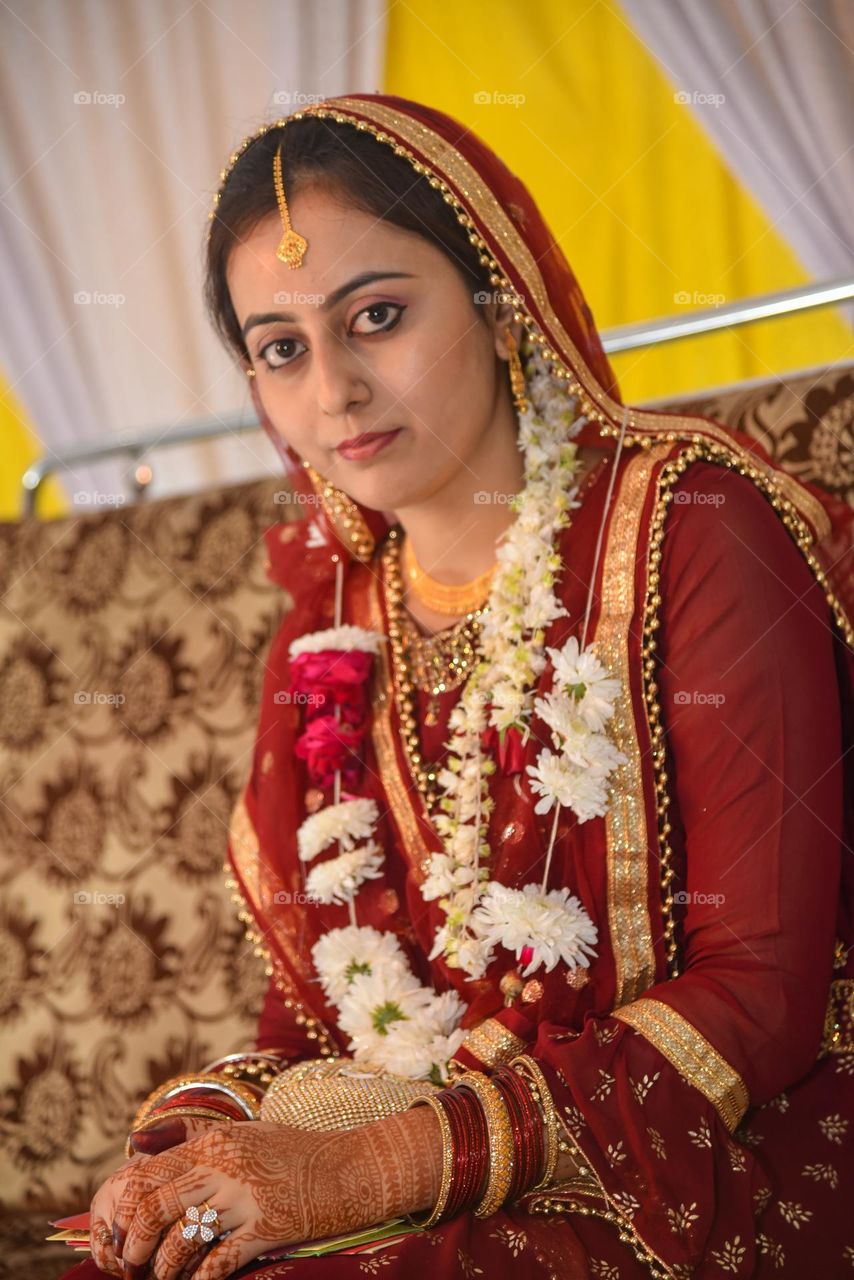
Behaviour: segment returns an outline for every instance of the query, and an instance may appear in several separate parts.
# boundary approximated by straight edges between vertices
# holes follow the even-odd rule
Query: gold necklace
[[[461,684],[468,676],[478,656],[477,647],[481,624],[486,608],[471,612],[452,628],[438,636],[424,637],[408,625],[403,603],[405,588],[400,568],[401,530],[396,527],[389,531],[388,539],[381,552],[382,581],[389,621],[389,635],[392,664],[392,687],[401,720],[403,743],[411,775],[424,800],[427,811],[432,813],[438,801],[437,767],[423,760],[414,692],[417,685],[431,694],[425,721],[434,725],[438,717],[438,695]],[[420,667],[421,677],[416,676],[416,666]],[[413,661],[412,652],[420,655]]]
[[[402,570],[406,583],[420,602],[433,611],[448,616],[457,617],[461,614],[468,613],[483,603],[488,595],[497,564],[469,582],[458,585],[440,583],[418,564],[409,537],[405,536],[403,545]]]

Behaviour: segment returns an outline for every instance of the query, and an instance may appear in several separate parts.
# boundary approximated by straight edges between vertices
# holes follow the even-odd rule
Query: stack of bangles
[[[287,1063],[274,1053],[259,1052],[246,1054],[231,1054],[208,1065],[204,1071],[171,1079],[149,1094],[138,1109],[131,1126],[131,1133],[154,1128],[167,1114],[225,1121],[258,1120],[262,1100],[268,1084]],[[125,1155],[129,1158],[134,1154],[130,1134],[126,1142]]]
[[[451,1087],[417,1098],[411,1105],[430,1105],[439,1121],[443,1138],[442,1178],[436,1204],[425,1217],[410,1216],[412,1222],[427,1228],[469,1210],[481,1219],[491,1216],[506,1201],[513,1201],[527,1192],[551,1185],[558,1158],[558,1119],[548,1086],[537,1061],[523,1054],[489,1075],[473,1071],[458,1076]]]

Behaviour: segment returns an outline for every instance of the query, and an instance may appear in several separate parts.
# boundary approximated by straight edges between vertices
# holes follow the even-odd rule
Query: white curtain
[[[736,177],[753,193],[806,268],[819,281],[851,275],[854,268],[854,4],[851,0],[640,0],[620,0],[632,26],[672,81],[682,100],[709,133]]]
[[[47,451],[60,455],[68,447],[149,426],[177,424],[250,406],[245,387],[205,319],[201,299],[202,251],[211,201],[230,150],[263,121],[287,114],[308,98],[382,89],[386,0],[6,0],[0,9],[0,250],[3,266],[3,305],[0,311],[0,363]],[[160,451],[154,458],[154,493],[161,493],[254,476],[276,467],[271,448],[261,432],[211,445]],[[126,491],[123,462],[65,468],[58,474],[70,498],[81,492],[95,502]]]

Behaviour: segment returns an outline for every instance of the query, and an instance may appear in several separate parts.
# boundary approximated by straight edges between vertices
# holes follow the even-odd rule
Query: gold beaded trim
[[[389,620],[389,637],[392,662],[391,689],[396,698],[401,724],[401,736],[411,776],[422,797],[427,813],[433,812],[438,802],[438,780],[437,767],[425,762],[422,753],[413,683],[406,659],[402,627],[397,615],[402,607],[403,589],[398,568],[400,530],[396,526],[389,531],[387,540],[380,554],[380,566]]]
[[[272,977],[281,996],[285,1008],[293,1011],[295,1024],[304,1028],[307,1039],[316,1042],[319,1054],[325,1057],[338,1057],[338,1051],[330,1032],[321,1020],[307,1013],[303,1004],[293,996],[293,988],[284,975],[280,965],[275,963],[262,935],[255,926],[256,922],[230,863],[226,860],[223,864],[226,885],[233,903],[238,907],[237,916],[243,925],[247,941],[253,945],[254,954],[264,961],[266,977]],[[234,855],[251,866],[257,866],[260,856],[257,837],[246,807],[245,798],[241,795],[232,814],[229,833],[229,841]]]
[[[729,1131],[734,1131],[749,1104],[749,1095],[743,1079],[704,1036],[682,1015],[666,1003],[649,997],[643,997],[633,1003],[614,1010],[612,1016],[630,1025],[654,1046],[673,1065],[680,1075],[701,1092],[714,1106]]]
[[[854,978],[835,979],[830,984],[820,1056],[830,1053],[846,1053],[854,1051]]]
[[[453,1088],[466,1088],[475,1093],[485,1114],[488,1132],[489,1154],[489,1173],[486,1189],[480,1201],[473,1211],[478,1218],[486,1218],[498,1211],[507,1196],[512,1182],[515,1159],[515,1152],[511,1122],[507,1108],[499,1090],[484,1074],[476,1072],[466,1072],[454,1082]]]
[[[675,1280],[675,1272],[647,1246],[629,1219],[613,1210],[605,1209],[574,1199],[563,1199],[554,1194],[550,1196],[542,1196],[526,1207],[533,1214],[545,1216],[576,1214],[595,1217],[610,1223],[617,1228],[620,1242],[629,1246],[638,1260],[648,1267],[653,1280]]]
[[[569,1214],[597,1217],[617,1227],[620,1241],[630,1247],[637,1258],[649,1268],[655,1280],[675,1280],[675,1275],[641,1237],[630,1218],[618,1208],[605,1189],[595,1169],[562,1118],[555,1110],[559,1125],[558,1150],[570,1153],[576,1165],[576,1172],[568,1179],[557,1182],[551,1188],[526,1193],[517,1203],[523,1210],[542,1216]]]

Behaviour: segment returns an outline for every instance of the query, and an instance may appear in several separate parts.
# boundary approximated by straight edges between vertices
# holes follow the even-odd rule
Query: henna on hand
[[[156,1280],[176,1280],[191,1261],[199,1243],[185,1241],[180,1233],[186,1207],[206,1201],[219,1213],[219,1229],[230,1234],[216,1241],[193,1274],[200,1280],[221,1280],[272,1246],[314,1240],[369,1226],[401,1213],[423,1209],[435,1200],[441,1176],[442,1142],[437,1120],[430,1109],[420,1108],[349,1132],[309,1133],[266,1122],[250,1122],[220,1127],[148,1160],[144,1169],[129,1176],[116,1215],[117,1226],[126,1233],[122,1255],[129,1278],[144,1275],[150,1258]]]

